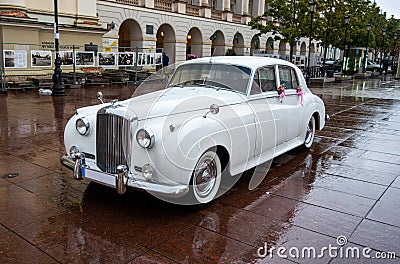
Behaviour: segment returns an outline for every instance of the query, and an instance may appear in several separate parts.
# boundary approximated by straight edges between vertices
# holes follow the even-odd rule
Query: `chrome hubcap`
[[[313,123],[311,119],[310,120],[307,127],[306,138],[305,142],[308,143],[312,140],[313,132]]]
[[[217,175],[217,167],[215,162],[213,158],[211,157],[204,157],[198,164],[195,169],[194,182],[195,183],[193,187],[198,196],[203,198],[209,195],[212,190],[214,186]]]

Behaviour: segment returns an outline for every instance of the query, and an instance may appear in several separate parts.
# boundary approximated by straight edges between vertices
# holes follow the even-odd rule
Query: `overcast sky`
[[[383,12],[387,12],[387,18],[390,18],[393,14],[396,19],[400,19],[400,0],[375,0],[379,7],[380,6],[382,10],[383,8]]]

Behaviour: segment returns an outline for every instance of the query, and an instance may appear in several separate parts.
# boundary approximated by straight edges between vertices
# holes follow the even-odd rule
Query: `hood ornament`
[[[114,100],[110,100],[112,101],[110,102],[112,107],[116,107],[115,104],[117,101],[118,103],[118,99],[112,99]]]

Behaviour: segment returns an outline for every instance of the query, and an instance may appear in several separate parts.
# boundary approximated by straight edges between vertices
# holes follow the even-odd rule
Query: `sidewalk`
[[[129,191],[121,197],[114,190],[84,181],[80,182],[72,180],[72,172],[62,167],[58,159],[64,154],[63,139],[64,126],[77,107],[98,103],[96,93],[101,90],[107,100],[130,98],[134,88],[130,86],[96,87],[66,90],[67,97],[40,96],[37,91],[11,91],[6,95],[0,95],[0,263],[219,263],[311,263],[398,263],[398,259],[390,260],[367,259],[363,256],[331,258],[327,252],[320,258],[277,257],[277,247],[295,248],[314,247],[319,254],[322,247],[343,245],[344,249],[354,247],[361,251],[366,247],[371,247],[370,256],[375,257],[378,252],[393,253],[400,258],[400,209],[398,205],[400,193],[400,81],[369,80],[365,82],[342,83],[311,89],[321,96],[331,117],[324,130],[318,132],[312,150],[306,152],[292,151],[275,159],[271,169],[261,186],[253,191],[248,191],[249,177],[243,176],[234,188],[204,210],[195,211],[167,204],[143,192]],[[266,245],[268,249],[275,247],[273,258],[262,256]]]

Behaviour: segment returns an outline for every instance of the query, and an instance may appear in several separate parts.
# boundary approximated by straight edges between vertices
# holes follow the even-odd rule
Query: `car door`
[[[275,151],[275,147],[280,145],[285,142],[286,136],[286,128],[287,124],[286,119],[286,112],[284,104],[280,99],[276,89],[277,85],[277,68],[274,64],[273,66],[260,67],[254,75],[253,83],[248,102],[254,113],[256,129],[256,136],[255,157],[262,155],[266,155],[271,159]],[[271,155],[267,155],[268,151]]]
[[[301,133],[300,131],[304,113],[304,107],[302,106],[301,97],[297,93],[297,89],[299,85],[298,77],[295,70],[290,66],[278,65],[279,83],[286,86],[285,91],[286,95],[283,100],[286,111],[287,116],[286,121],[286,136],[285,141],[287,142],[297,138]]]

